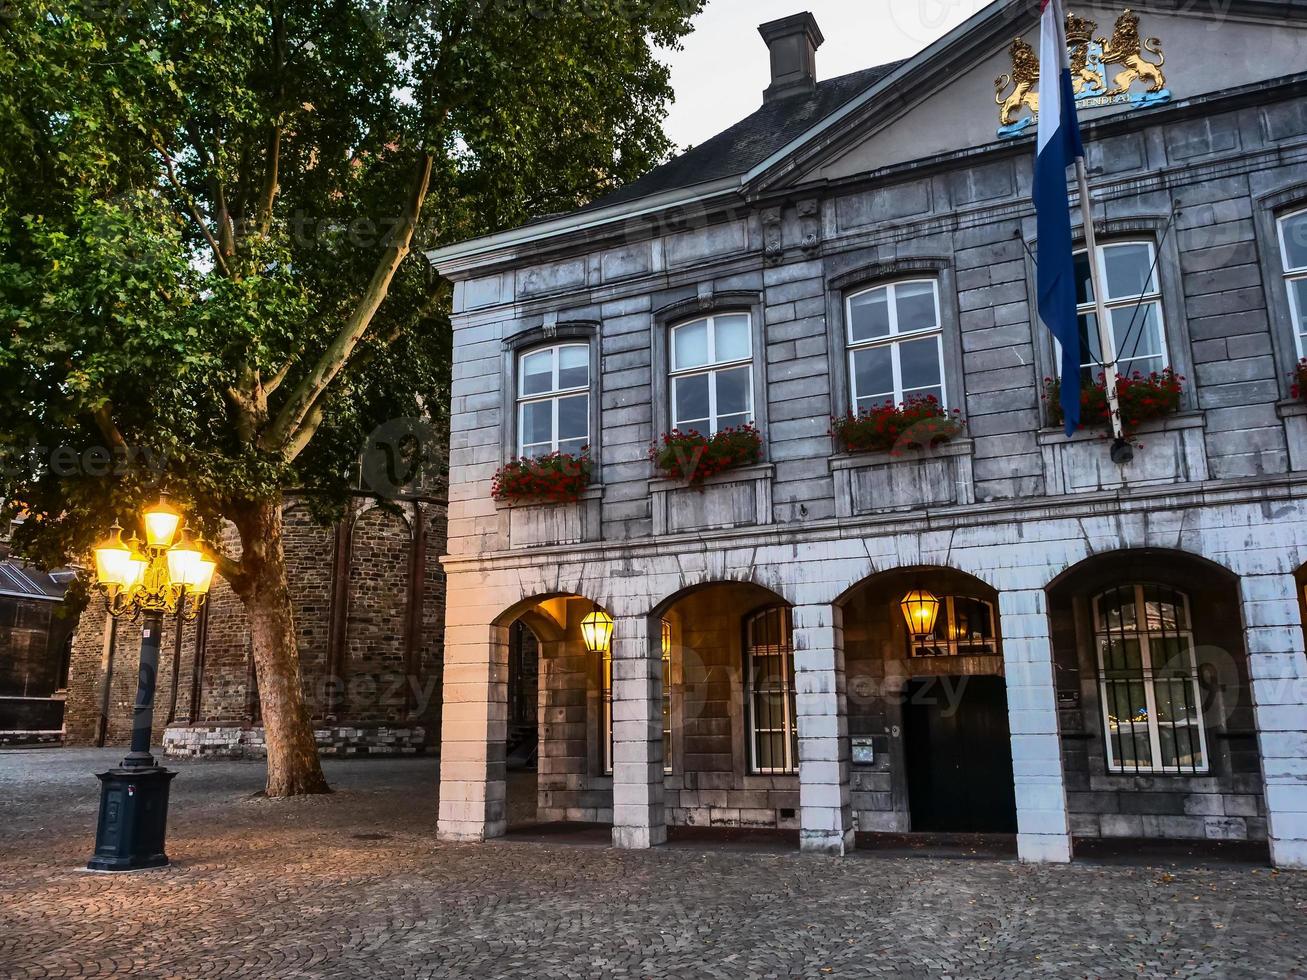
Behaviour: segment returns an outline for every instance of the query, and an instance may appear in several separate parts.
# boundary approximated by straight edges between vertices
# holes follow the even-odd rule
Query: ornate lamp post
[[[154,698],[163,616],[180,612],[188,619],[193,619],[207,597],[216,565],[183,524],[181,515],[164,497],[142,516],[147,539],[143,543],[134,535],[124,542],[121,527],[116,521],[108,538],[94,548],[97,589],[103,594],[109,615],[116,617],[128,614],[143,622],[131,748],[119,767],[98,775],[102,785],[95,851],[87,868],[104,871],[127,871],[165,865],[169,862],[164,851],[169,785],[176,774],[157,765],[150,752]]]

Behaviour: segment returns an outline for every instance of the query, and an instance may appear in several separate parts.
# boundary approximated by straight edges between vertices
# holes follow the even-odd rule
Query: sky
[[[680,147],[698,144],[752,113],[761,103],[770,72],[767,48],[757,31],[758,24],[808,10],[814,14],[826,40],[816,54],[819,81],[914,54],[985,6],[988,0],[710,0],[706,9],[695,20],[695,31],[684,40],[684,50],[667,54],[676,100],[665,123],[667,134]]]

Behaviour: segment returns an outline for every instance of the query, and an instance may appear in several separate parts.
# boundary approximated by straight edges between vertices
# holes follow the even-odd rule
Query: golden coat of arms
[[[1171,98],[1162,69],[1165,59],[1158,37],[1141,39],[1138,16],[1127,7],[1116,20],[1111,39],[1093,36],[1097,23],[1068,13],[1064,22],[1076,106],[1085,108],[1127,103],[1138,109],[1166,102]],[[1039,74],[1039,59],[1031,45],[1018,36],[1009,47],[1012,69],[995,80],[996,102],[1000,109],[1000,138],[1020,135],[1034,120],[1039,110],[1039,95],[1036,90]],[[1131,90],[1135,83],[1142,83],[1143,89]],[[1144,52],[1157,57],[1156,62],[1145,56]],[[1114,66],[1110,84],[1108,66]]]

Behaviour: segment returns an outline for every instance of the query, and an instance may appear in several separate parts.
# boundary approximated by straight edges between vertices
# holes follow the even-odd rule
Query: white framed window
[[[518,361],[517,406],[518,422],[518,455],[535,459],[558,451],[578,455],[589,443],[590,413],[590,351],[587,343],[567,343],[530,350],[520,355]]]
[[[750,616],[746,625],[746,695],[749,729],[750,768],[754,774],[788,774],[798,772],[798,743],[791,618],[789,607],[772,605]]]
[[[913,397],[933,397],[942,405],[946,404],[942,332],[938,284],[937,279],[918,279],[895,282],[850,294],[846,300],[846,324],[852,409],[855,413],[878,407],[887,403],[897,405]]]
[[[1094,598],[1093,611],[1108,770],[1117,773],[1207,773],[1209,764],[1188,596],[1166,585],[1136,583],[1112,588]]]
[[[1284,277],[1298,358],[1307,357],[1307,209],[1279,218],[1278,231]]]
[[[992,603],[986,600],[964,596],[945,595],[940,597],[941,606],[936,619],[934,633],[927,637],[909,637],[909,654],[914,657],[941,656],[975,656],[997,654],[998,648],[995,626],[996,619]]]
[[[671,417],[673,428],[710,435],[729,427],[737,427],[753,421],[753,382],[751,317],[746,312],[711,316],[674,326],[670,332]]]
[[[673,771],[671,747],[671,625],[667,620],[661,620],[660,634],[662,671],[662,719],[664,772],[669,773]],[[603,766],[605,774],[611,775],[613,771],[612,663],[611,648],[604,652],[601,671],[602,727],[604,734],[604,749]]]
[[[1100,267],[1104,283],[1100,283],[1111,328],[1110,333],[1119,376],[1129,377],[1137,372],[1143,375],[1161,371],[1170,364],[1166,348],[1164,315],[1160,287],[1156,271],[1156,249],[1151,241],[1127,241],[1099,245]],[[1081,346],[1081,384],[1097,383],[1102,363],[1101,349],[1088,249],[1075,253],[1076,297]],[[1060,348],[1056,360],[1060,366]]]
[[[662,722],[664,765],[664,773],[671,773],[673,769],[671,741],[672,722],[671,699],[671,688],[672,682],[671,659],[672,633],[671,624],[666,620],[660,620],[660,630],[662,673]]]

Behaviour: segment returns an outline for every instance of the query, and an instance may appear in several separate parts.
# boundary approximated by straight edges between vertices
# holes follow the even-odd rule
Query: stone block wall
[[[318,524],[305,504],[291,501],[285,509],[285,550],[304,685],[313,720],[325,731],[405,732],[395,751],[413,748],[415,738],[429,741],[439,729],[441,663],[443,659],[444,575],[438,559],[444,548],[444,503],[438,500],[408,501],[382,507],[360,499],[345,518],[345,529]],[[157,684],[154,739],[162,742],[165,729],[197,729],[209,739],[178,734],[167,742],[186,754],[191,744],[244,746],[261,742],[257,678],[252,660],[248,619],[239,597],[219,578],[200,617],[180,624],[181,646],[175,645],[179,625],[171,618],[165,620]],[[129,741],[138,662],[139,625],[126,618],[109,625],[102,604],[93,601],[80,621],[74,639],[68,693],[67,738],[70,744],[125,744]],[[338,737],[335,733],[322,742],[324,749],[391,744],[391,735]],[[234,554],[238,546],[231,528],[222,544]]]
[[[768,469],[747,499],[742,486],[711,489],[716,496],[732,494],[735,526],[805,526],[891,509],[913,512],[1108,491],[1131,485],[1159,486],[1287,474],[1294,446],[1307,468],[1307,418],[1289,398],[1289,373],[1297,359],[1279,260],[1275,217],[1307,202],[1301,133],[1280,153],[1268,120],[1299,117],[1278,101],[1257,109],[1205,109],[1199,134],[1212,148],[1196,157],[1186,149],[1194,120],[1136,116],[1100,122],[1086,136],[1102,171],[1093,178],[1102,241],[1142,240],[1155,247],[1168,362],[1187,379],[1179,416],[1139,432],[1144,448],[1131,468],[1099,463],[1094,432],[1064,447],[1042,400],[1042,379],[1055,371],[1052,344],[1033,312],[1035,224],[1030,205],[1032,161],[1025,145],[995,144],[978,156],[933,159],[929,168],[897,167],[846,177],[837,184],[794,191],[795,202],[778,208],[784,248],[763,256],[763,210],[729,203],[697,215],[688,230],[669,220],[627,227],[621,244],[577,235],[557,245],[568,254],[553,262],[527,255],[516,272],[453,268],[457,282],[450,552],[457,555],[516,549],[520,544],[502,528],[488,485],[513,437],[511,405],[503,398],[504,347],[539,332],[547,320],[592,324],[599,355],[594,395],[600,405],[596,479],[601,525],[586,540],[629,541],[722,525],[671,505],[670,491],[653,477],[644,451],[667,427],[666,330],[676,322],[716,311],[750,312],[755,321],[755,408]],[[835,450],[828,420],[849,408],[844,303],[850,291],[911,276],[938,279],[947,401],[967,418],[967,438],[939,457],[916,462],[849,458]],[[816,242],[802,243],[800,207],[817,213]],[[532,547],[564,542],[533,538]],[[1245,124],[1260,113],[1265,126]]]

